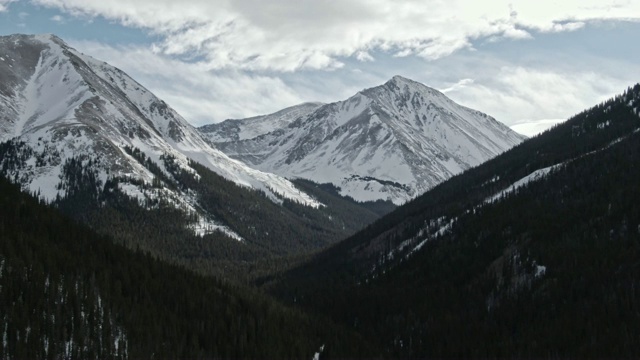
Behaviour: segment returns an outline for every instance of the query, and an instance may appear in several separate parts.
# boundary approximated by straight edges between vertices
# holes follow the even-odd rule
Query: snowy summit
[[[286,109],[271,115],[242,120],[231,120],[201,127],[200,131],[211,143],[231,157],[241,160],[258,169],[293,178],[304,178],[320,183],[331,183],[340,189],[341,194],[350,196],[359,201],[388,200],[401,204],[456,174],[481,163],[507,150],[526,139],[490,116],[457,104],[435,89],[400,76],[395,76],[383,85],[361,91],[347,100],[330,104],[308,104]],[[253,130],[259,126],[262,131]]]

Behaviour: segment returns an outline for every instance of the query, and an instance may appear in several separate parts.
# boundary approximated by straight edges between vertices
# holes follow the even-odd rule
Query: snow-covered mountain
[[[121,184],[121,190],[141,200],[163,194],[180,207],[194,210],[192,195],[167,188],[148,187],[156,176],[146,167],[128,153],[125,148],[138,148],[164,172],[168,174],[161,157],[171,155],[182,169],[193,173],[188,161],[194,160],[239,185],[262,190],[275,200],[286,198],[312,206],[319,204],[283,177],[253,169],[210,146],[191,125],[165,103],[123,72],[118,69],[75,50],[53,35],[12,35],[0,37],[0,142],[11,140],[25,148],[22,164],[6,175],[20,182],[24,189],[40,193],[47,201],[65,195],[65,187],[61,185],[63,166],[69,158],[91,158],[101,183],[113,177],[134,179],[130,184]]]
[[[297,177],[309,179],[319,183],[331,183],[340,188],[341,195],[348,195],[359,201],[387,199],[400,204],[420,194],[454,175],[494,157],[524,140],[524,136],[518,134],[486,114],[458,105],[439,91],[400,76],[396,76],[383,85],[361,91],[345,101],[314,107],[307,105],[286,109],[275,114],[242,120],[229,120],[219,124],[200,127],[200,131],[213,145],[233,158],[241,160],[258,169],[293,178]]]

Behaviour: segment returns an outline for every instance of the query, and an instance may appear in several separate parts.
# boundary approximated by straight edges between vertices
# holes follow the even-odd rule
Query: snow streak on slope
[[[342,193],[361,201],[387,199],[400,204],[418,195],[455,174],[479,164],[521,142],[525,138],[488,116],[456,104],[441,93],[416,82],[397,76],[383,85],[362,91],[345,101],[324,105],[282,127],[276,127],[283,122],[272,121],[273,131],[251,138],[235,136],[215,126],[200,127],[201,132],[222,151],[259,169],[291,177],[307,178],[319,183],[331,183],[340,188]],[[236,133],[241,133],[250,120],[235,121]],[[278,119],[277,113],[260,119]]]
[[[540,180],[550,174],[550,173],[559,169],[565,164],[563,163],[537,170],[533,172],[527,176],[515,182],[511,185],[505,189],[501,191],[495,195],[485,200],[485,203],[492,203],[501,199],[505,196],[515,191],[519,188],[528,184],[532,182]]]
[[[486,199],[484,203],[492,203],[498,201],[507,195],[512,193],[521,187],[533,182],[538,181],[563,168],[567,164],[581,158],[595,154],[605,150],[621,142],[636,133],[640,131],[639,127],[631,133],[618,138],[612,141],[604,147],[588,152],[576,158],[573,158],[565,162],[537,170],[510,185],[510,186],[496,194]],[[597,129],[601,130],[611,125],[610,120],[597,125]]]
[[[22,168],[10,175],[27,189],[48,200],[65,195],[64,186],[60,186],[63,165],[71,158],[84,159],[83,164],[87,166],[91,163],[101,184],[114,177],[137,180],[120,187],[123,191],[141,201],[164,193],[178,207],[197,214],[196,199],[177,190],[159,189],[143,189],[138,183],[151,184],[156,176],[138,161],[126,153],[125,148],[138,148],[165,173],[169,174],[160,158],[167,155],[173,157],[178,166],[191,173],[196,173],[189,165],[190,160],[196,161],[238,185],[261,190],[278,203],[283,197],[315,208],[321,205],[283,177],[251,168],[210,146],[191,125],[165,103],[120,70],[76,51],[55,36],[45,35],[31,36],[13,35],[0,38],[0,47],[3,59],[0,63],[0,142],[11,140],[17,143],[24,142],[23,153],[25,159]],[[205,216],[193,227],[199,230],[221,228]],[[228,229],[223,229],[233,237],[240,238]]]
[[[534,171],[528,175],[514,182],[506,188],[487,198],[480,204],[470,209],[466,210],[465,214],[472,213],[484,205],[500,202],[509,195],[513,194],[523,187],[553,175],[563,170],[566,165],[576,160],[596,154],[609,148],[619,143],[640,131],[639,127],[631,133],[616,139],[601,148],[586,153],[579,156],[557,164]],[[425,222],[425,226],[418,231],[415,236],[405,240],[388,253],[387,260],[391,260],[399,254],[406,254],[407,257],[419,250],[430,240],[442,235],[447,231],[451,229],[457,219],[453,218],[447,222],[445,217],[442,217],[429,222]],[[546,268],[543,266],[537,266],[536,277],[544,275]],[[609,125],[608,121],[599,125],[596,127],[600,130]],[[406,249],[415,246],[412,250],[407,253]],[[497,176],[491,181],[498,180]],[[437,227],[438,231],[434,231]]]

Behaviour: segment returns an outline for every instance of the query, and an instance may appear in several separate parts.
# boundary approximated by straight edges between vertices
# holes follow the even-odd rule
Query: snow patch
[[[442,236],[453,227],[453,225],[458,218],[452,218],[449,222],[445,223],[438,228],[434,233],[423,240],[416,246],[415,246],[407,256],[408,257],[414,253],[420,250],[425,245],[427,241],[437,237]],[[440,218],[437,222],[438,224],[442,224],[445,218]],[[418,236],[421,236],[420,232]]]
[[[425,226],[423,227],[412,237],[403,241],[388,253],[386,255],[381,263],[373,267],[372,273],[376,271],[378,265],[383,265],[385,261],[390,261],[399,256],[403,256],[404,259],[407,259],[417,252],[421,250],[428,241],[435,239],[444,235],[449,231],[450,231],[457,220],[457,218],[452,218],[448,220],[446,217],[441,217],[434,220],[425,221]]]
[[[148,209],[154,208],[154,206],[149,206],[149,202],[156,203],[152,201],[161,198],[176,208],[181,210],[185,213],[194,215],[197,219],[188,226],[198,236],[203,236],[218,231],[237,241],[245,241],[242,237],[226,226],[222,225],[215,221],[207,218],[198,212],[197,207],[197,200],[194,194],[177,194],[164,188],[155,188],[148,186],[140,186],[124,182],[118,182],[118,189],[131,198],[137,200],[139,205]]]
[[[601,123],[599,123],[597,124],[597,128],[600,130],[604,129],[609,126],[610,126],[611,121],[609,120],[606,121]]]
[[[324,343],[319,349],[319,351],[314,354],[313,359],[314,360],[320,360],[320,357],[324,350],[325,346]]]
[[[214,221],[208,220],[203,217],[199,217],[197,222],[191,226],[197,236],[203,236],[218,231],[223,233],[229,237],[240,242],[244,242],[244,239],[239,235],[227,227],[219,224]]]
[[[544,276],[546,272],[546,266],[540,265],[536,265],[536,270],[534,275],[536,279],[537,278]]]

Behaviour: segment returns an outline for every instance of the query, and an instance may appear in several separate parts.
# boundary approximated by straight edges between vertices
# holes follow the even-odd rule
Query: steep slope
[[[637,314],[639,310],[640,198],[637,185],[640,169],[640,84],[621,95],[595,107],[487,162],[443,183],[282,277],[271,289],[284,300],[327,314],[377,340],[395,357],[426,358],[460,357],[631,358],[639,351]]]
[[[168,265],[140,252],[133,252],[113,243],[118,241],[101,236],[21,192],[19,188],[0,176],[0,338],[0,359],[108,359],[175,358],[249,358],[310,359],[320,346],[326,344],[327,351],[340,357],[375,356],[376,352],[357,335],[324,319],[288,309],[256,291],[195,274],[180,267]]]
[[[362,91],[345,101],[324,105],[276,130],[253,137],[237,136],[223,130],[223,126],[208,126],[199,129],[215,146],[233,158],[239,159],[259,169],[292,178],[306,178],[318,183],[331,183],[339,188],[341,193],[359,201],[388,200],[401,204],[454,175],[491,158],[521,142],[525,138],[485,114],[458,105],[436,90],[400,76],[396,76],[383,85]],[[235,129],[245,129],[247,121],[236,122]],[[273,122],[273,127],[286,122]],[[276,114],[265,118],[278,119]],[[224,127],[232,126],[228,122]]]
[[[239,185],[261,190],[275,198],[282,197],[313,206],[319,205],[283,178],[252,169],[214,149],[203,140],[194,128],[165,103],[121,71],[74,50],[57,37],[48,35],[36,36],[14,35],[0,38],[3,59],[0,63],[0,72],[4,80],[0,89],[2,114],[0,125],[0,142],[16,138],[27,143],[36,153],[48,153],[47,166],[34,166],[23,180],[24,187],[50,200],[65,193],[55,180],[60,174],[60,165],[70,157],[90,154],[99,159],[100,178],[104,184],[108,177],[127,176],[150,183],[154,176],[124,152],[124,146],[138,148],[161,167],[160,155],[174,156],[179,166],[189,171],[188,160],[196,161]],[[182,197],[177,195],[173,198],[177,201]]]

